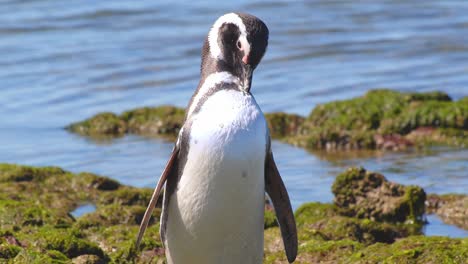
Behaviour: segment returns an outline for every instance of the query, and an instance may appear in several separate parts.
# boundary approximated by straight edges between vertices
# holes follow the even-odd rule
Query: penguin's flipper
[[[294,216],[287,191],[276,166],[272,152],[268,151],[265,163],[265,185],[266,191],[274,207],[277,219],[279,224],[288,261],[290,263],[294,262],[297,255],[298,247],[298,242],[296,226]]]
[[[140,225],[139,231],[136,243],[136,249],[138,249],[142,238],[147,227],[153,211],[155,207],[161,192],[162,188],[172,171],[180,149],[176,146],[173,150],[164,170],[153,193],[149,204],[145,212],[144,216]]]

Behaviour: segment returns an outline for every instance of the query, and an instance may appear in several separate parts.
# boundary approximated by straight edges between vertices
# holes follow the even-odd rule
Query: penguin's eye
[[[241,42],[239,39],[236,44],[237,47],[240,51],[242,48]]]

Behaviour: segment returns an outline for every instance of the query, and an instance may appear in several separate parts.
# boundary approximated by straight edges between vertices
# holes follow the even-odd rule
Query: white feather
[[[203,96],[212,88],[221,83],[231,84],[234,83],[239,84],[239,78],[234,76],[230,73],[225,71],[221,72],[216,72],[211,74],[207,77],[197,93],[188,111],[188,115],[187,115],[189,118],[196,107]]]
[[[263,254],[264,180],[264,165],[268,131],[264,116],[252,95],[232,90],[221,90],[211,96],[203,105],[198,113],[190,118],[191,123],[190,142],[187,161],[176,191],[170,198],[166,236],[166,253],[169,263],[201,263],[205,264],[216,263],[262,263]]]
[[[224,56],[218,43],[219,28],[226,23],[230,23],[235,25],[239,28],[240,34],[239,40],[241,41],[244,52],[247,56],[250,52],[250,45],[247,39],[247,33],[246,28],[241,18],[237,14],[233,13],[228,13],[218,18],[212,27],[208,35],[208,41],[210,48],[210,53],[213,58],[219,60],[224,60]]]

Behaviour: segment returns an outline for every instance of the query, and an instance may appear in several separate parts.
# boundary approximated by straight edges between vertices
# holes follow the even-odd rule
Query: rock
[[[301,126],[305,119],[304,117],[294,114],[289,114],[282,112],[278,112],[274,113],[269,113],[265,114],[268,124],[270,131],[271,137],[279,139],[281,138],[294,136],[298,134]]]
[[[424,190],[416,186],[404,186],[396,183],[390,182],[381,174],[370,172],[362,168],[351,168],[338,175],[332,187],[332,191],[335,196],[334,202],[341,214],[354,217],[363,218],[368,218],[372,220],[391,222],[404,222],[408,221],[415,222],[421,222],[424,211],[424,204],[426,197]]]
[[[96,255],[80,255],[80,256],[73,258],[72,261],[73,264],[103,264],[107,263],[107,262],[103,260],[103,259]]]
[[[397,239],[412,235],[421,234],[419,225],[406,224],[398,224],[384,223],[368,219],[359,219],[340,215],[340,210],[336,206],[331,204],[311,203],[307,203],[298,208],[295,214],[297,225],[300,231],[299,235],[300,239],[309,240],[312,238],[321,239],[326,241],[331,240],[340,240],[347,239],[359,242],[365,244],[371,244],[379,242],[388,243],[392,243]]]
[[[405,93],[384,89],[368,91],[364,96],[346,100],[332,102],[316,106],[308,117],[279,112],[266,114],[266,116],[272,137],[300,147],[331,150],[370,149],[400,150],[415,146],[419,147],[440,144],[461,147],[468,147],[468,96],[454,102],[446,93],[440,92],[416,93]],[[125,133],[131,133],[175,139],[182,125],[185,114],[183,109],[171,106],[137,108],[118,115],[111,113],[102,113],[83,121],[69,125],[67,129],[75,133],[96,138],[114,136],[121,136]]]
[[[162,106],[154,108],[148,107],[139,108],[129,111],[124,112],[120,117],[124,121],[127,123],[129,133],[133,133],[147,135],[158,135],[172,138],[176,137],[183,123],[185,112],[183,109],[171,106]]]
[[[116,115],[117,114],[105,112],[96,115],[91,118],[78,123],[74,123],[68,126],[67,129],[74,132],[82,135],[93,136],[99,136],[114,135],[116,136],[124,134],[127,130],[127,124]]]
[[[123,263],[162,263],[165,258],[159,232],[159,218],[161,211],[160,203],[154,211],[153,215],[141,244],[141,254],[133,247],[139,226],[152,193],[151,189],[126,186],[112,179],[89,173],[74,174],[55,167],[34,167],[9,164],[0,164],[0,232],[0,263],[7,259],[14,259],[20,263]],[[69,213],[75,209],[78,204],[91,203],[96,206],[96,210],[74,219]],[[277,226],[273,207],[266,205],[265,228],[273,228]]]
[[[91,186],[99,190],[115,190],[119,188],[120,187],[120,183],[112,179],[105,177],[96,177],[94,181],[91,182]]]
[[[468,239],[452,239],[444,237],[434,237],[413,236],[401,239],[390,245],[387,245],[378,243],[362,249],[354,253],[347,258],[347,263],[434,263],[465,263],[468,258]]]
[[[372,148],[398,150],[406,148],[413,145],[424,146],[436,143],[464,147],[468,142],[468,109],[467,98],[455,102],[446,94],[441,92],[419,93],[403,93],[390,90],[383,89],[368,91],[364,96],[348,100],[332,102],[317,106],[306,119],[300,129],[301,135],[287,140],[302,147],[325,149],[351,149]],[[441,135],[436,137],[427,136],[422,139],[405,136],[421,127],[430,127],[434,129],[430,135],[435,134]]]
[[[443,237],[426,237],[418,235],[413,235],[411,225],[384,223],[363,219],[357,219],[340,215],[335,205],[316,203],[308,203],[300,207],[295,213],[298,227],[299,241],[299,249],[296,263],[463,263],[468,257],[468,238],[462,239],[454,239]],[[278,226],[265,230],[265,258],[264,263],[287,263]],[[394,237],[393,241],[381,241],[385,243],[374,243],[382,238],[380,234],[385,234],[386,239],[391,238],[394,234],[405,230],[409,233]]]
[[[413,142],[409,140],[404,137],[397,134],[385,135],[376,134],[374,137],[375,142],[376,146],[378,149],[391,150],[397,151],[406,149],[412,146],[413,146]]]
[[[441,195],[431,194],[428,198],[426,204],[428,212],[437,214],[444,222],[450,224],[455,225],[463,229],[468,230],[468,195],[455,195],[457,194]]]

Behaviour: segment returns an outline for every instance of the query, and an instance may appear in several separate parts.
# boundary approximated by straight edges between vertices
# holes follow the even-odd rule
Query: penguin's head
[[[224,70],[226,70],[239,77],[243,82],[244,90],[249,90],[253,71],[260,62],[267,48],[269,32],[267,27],[263,21],[253,15],[242,13],[228,13],[217,19],[210,31],[206,42],[208,50],[205,56],[209,56],[213,60]]]

